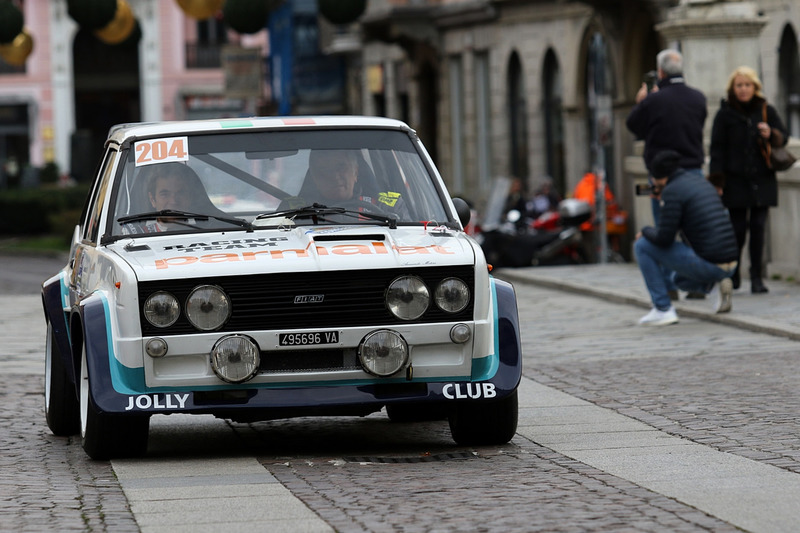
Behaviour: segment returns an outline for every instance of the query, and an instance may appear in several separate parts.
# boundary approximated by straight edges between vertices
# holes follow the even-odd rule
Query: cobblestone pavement
[[[439,531],[514,532],[531,531],[564,532],[617,531],[655,532],[740,531],[734,527],[688,506],[563,456],[518,436],[509,445],[499,448],[479,448],[462,455],[451,453],[438,456],[401,456],[381,454],[373,458],[361,457],[340,460],[304,460],[296,458],[285,462],[275,462],[275,458],[261,458],[266,468],[325,521],[341,532],[435,532]]]
[[[471,448],[453,446],[446,421],[413,424],[391,424],[382,413],[363,418],[319,418],[223,425],[237,437],[216,442],[196,431],[185,435],[155,431],[151,448],[156,458],[173,457],[202,462],[210,453],[220,457],[254,456],[282,484],[331,527],[340,532],[437,531],[657,532],[740,531],[734,526],[688,505],[560,454],[519,435],[506,446]],[[631,417],[665,432],[793,472],[800,472],[800,447],[798,342],[683,315],[679,326],[645,329],[634,326],[642,311],[641,307],[516,282],[523,327],[524,377]],[[44,421],[41,366],[45,331],[37,296],[8,296],[0,296],[0,330],[5,338],[0,350],[0,399],[5,407],[0,418],[0,531],[150,531],[139,526],[110,463],[89,461],[75,438],[53,438]]]
[[[640,328],[635,323],[643,313],[640,309],[559,291],[517,284],[518,302],[522,316],[535,318],[534,327],[523,328],[525,375],[538,382],[639,420],[658,429],[728,452],[800,473],[800,361],[800,341],[751,332],[692,318],[681,318],[681,324],[664,328]],[[575,315],[580,315],[579,327]]]
[[[139,531],[124,494],[117,481],[110,463],[91,461],[83,451],[79,439],[54,437],[46,426],[43,409],[43,377],[23,374],[11,374],[1,373],[0,378],[0,400],[4,407],[0,413],[0,432],[2,439],[0,460],[0,531],[8,532],[69,531],[90,531],[131,532]]]

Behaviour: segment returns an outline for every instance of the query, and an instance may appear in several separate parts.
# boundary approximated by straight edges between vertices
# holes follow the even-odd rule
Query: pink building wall
[[[72,57],[73,40],[78,30],[77,24],[67,15],[66,0],[24,0],[23,12],[25,26],[34,39],[33,51],[26,61],[26,73],[0,74],[0,106],[28,105],[29,163],[37,167],[54,160],[63,172],[70,169],[70,137],[75,129]],[[224,75],[222,69],[186,69],[186,43],[197,40],[197,21],[185,15],[174,0],[128,0],[139,23],[143,35],[139,45],[140,81],[156,86],[150,91],[141,88],[142,120],[171,120],[191,117],[191,111],[185,108],[186,102],[197,101],[199,96],[213,102],[226,101],[224,93]],[[247,46],[260,46],[264,55],[268,54],[268,41],[266,29],[250,36],[228,30],[229,43]]]

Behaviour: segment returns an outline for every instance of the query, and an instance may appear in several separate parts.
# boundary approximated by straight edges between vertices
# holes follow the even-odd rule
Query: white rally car
[[[513,287],[492,277],[480,247],[464,231],[470,212],[464,200],[450,198],[442,179],[414,131],[400,121],[368,117],[284,117],[131,124],[112,128],[65,268],[42,285],[47,328],[45,414],[54,435],[81,434],[84,449],[93,459],[145,454],[150,416],[157,414],[210,414],[237,422],[323,415],[367,415],[385,407],[390,420],[408,421],[447,416],[454,440],[461,445],[507,443],[516,432],[521,359],[517,308]]]

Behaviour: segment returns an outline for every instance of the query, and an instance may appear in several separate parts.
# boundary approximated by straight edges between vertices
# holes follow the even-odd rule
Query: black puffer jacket
[[[678,170],[668,181],[661,194],[661,208],[658,228],[648,227],[643,228],[642,235],[657,246],[666,247],[674,242],[678,232],[700,257],[712,263],[725,263],[739,259],[739,252],[736,239],[730,218],[714,186],[705,178]]]
[[[713,121],[710,150],[710,175],[715,181],[723,178],[723,202],[727,207],[742,208],[762,206],[777,206],[778,198],[778,188],[775,172],[768,167],[762,151],[762,140],[756,125],[763,120],[762,109],[764,100],[755,96],[746,107],[732,105],[724,99]],[[773,130],[778,130],[779,145],[785,145],[788,140],[788,134],[775,109],[769,104],[767,110],[767,122]]]

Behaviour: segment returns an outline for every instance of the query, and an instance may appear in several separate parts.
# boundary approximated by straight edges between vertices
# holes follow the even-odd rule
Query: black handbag
[[[771,147],[770,154],[770,165],[773,170],[778,171],[784,171],[790,169],[796,161],[795,156],[788,151],[785,147]]]
[[[785,171],[791,168],[796,161],[796,157],[792,154],[783,146],[771,146],[769,142],[765,142],[765,157],[767,161],[767,166],[775,171]],[[767,122],[767,105],[765,101],[762,113],[764,122]]]

